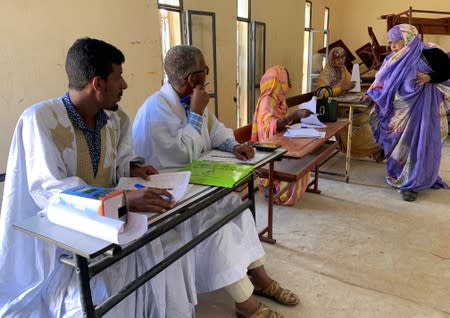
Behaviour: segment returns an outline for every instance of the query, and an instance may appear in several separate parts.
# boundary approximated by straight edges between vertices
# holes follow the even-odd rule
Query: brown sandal
[[[260,296],[265,297],[283,305],[293,306],[297,305],[300,301],[299,297],[294,293],[288,289],[282,288],[277,281],[273,280],[271,284],[266,288],[262,290],[254,290],[253,294]],[[296,298],[293,302],[291,298]]]
[[[284,318],[282,315],[272,310],[265,305],[261,303],[260,304],[256,312],[251,315],[247,317],[237,311],[236,312],[238,318]]]

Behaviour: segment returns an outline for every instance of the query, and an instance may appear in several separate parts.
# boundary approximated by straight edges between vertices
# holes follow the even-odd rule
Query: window
[[[327,31],[327,32],[324,33],[323,38],[323,47],[325,47],[328,45],[328,41],[329,21],[329,15],[330,9],[327,7],[325,7],[324,18],[324,25],[323,29]]]
[[[237,6],[237,21],[236,25],[237,47],[237,56],[236,93],[236,97],[235,101],[237,105],[237,127],[245,126],[248,122],[248,83],[249,79],[248,74],[249,49],[248,45],[249,25],[250,20],[249,0],[236,0]]]
[[[168,50],[173,46],[177,45],[182,44],[182,28],[181,21],[182,3],[179,2],[182,0],[158,0],[158,5],[160,20],[161,45],[162,51],[163,60]]]
[[[304,44],[303,53],[303,57],[302,80],[302,93],[306,93],[308,90],[308,81],[310,75],[308,70],[309,64],[309,60],[310,42],[312,23],[311,24],[312,12],[312,3],[309,1],[305,1],[305,20],[304,33],[304,37],[303,46]]]

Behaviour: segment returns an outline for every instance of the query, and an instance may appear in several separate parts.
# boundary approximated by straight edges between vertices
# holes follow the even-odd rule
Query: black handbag
[[[330,99],[333,94],[332,88],[329,86],[323,86],[318,88],[317,88],[314,94],[317,98],[317,102],[316,111],[319,120],[323,122],[333,122],[337,121],[338,115],[338,103],[334,100]]]

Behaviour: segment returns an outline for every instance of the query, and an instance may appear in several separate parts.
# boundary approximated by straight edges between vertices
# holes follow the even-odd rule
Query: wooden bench
[[[331,142],[327,142],[313,152],[300,159],[288,159],[286,158],[281,161],[274,163],[274,179],[280,181],[292,183],[290,187],[287,187],[273,196],[274,200],[275,200],[292,187],[301,179],[310,172],[314,170],[314,178],[308,183],[306,191],[320,194],[320,191],[318,186],[319,178],[319,167],[331,157],[335,154],[338,148],[338,143],[335,141]],[[258,172],[263,178],[268,178],[269,168],[267,165],[257,170]]]

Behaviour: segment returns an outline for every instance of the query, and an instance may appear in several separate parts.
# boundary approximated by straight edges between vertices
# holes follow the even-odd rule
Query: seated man
[[[253,149],[245,144],[239,145],[234,138],[232,130],[224,127],[206,108],[209,98],[204,88],[206,76],[209,71],[201,51],[197,48],[190,46],[175,46],[168,51],[163,65],[168,77],[168,82],[157,92],[148,98],[138,112],[133,127],[133,141],[136,153],[143,156],[147,163],[152,163],[156,168],[179,167],[199,158],[202,153],[214,148],[233,152],[239,159],[250,158],[254,155]],[[257,293],[287,305],[295,305],[299,303],[299,298],[289,290],[281,288],[278,283],[268,276],[263,265],[264,251],[259,240],[251,212],[246,210],[195,248],[196,283],[197,291],[201,293],[225,287],[235,301],[238,316],[245,317],[264,316],[265,313],[273,313],[273,317],[282,317],[258,302],[252,293]],[[236,194],[231,194],[191,218],[192,234],[196,235],[215,222],[224,213],[228,213],[240,204],[240,197]]]
[[[25,110],[17,124],[9,154],[0,223],[0,317],[81,317],[78,287],[74,268],[59,263],[59,257],[66,252],[52,244],[34,238],[14,229],[13,224],[36,214],[47,207],[52,196],[67,188],[86,183],[104,187],[114,187],[121,176],[139,176],[148,178],[155,170],[151,167],[140,166],[144,160],[134,155],[131,140],[131,126],[128,117],[117,105],[127,85],[122,76],[123,53],[111,45],[99,40],[84,38],[76,41],[68,51],[66,62],[66,70],[69,82],[69,90],[64,96],[40,102]],[[196,299],[193,278],[184,275],[182,258],[126,298],[106,315],[112,317],[176,317],[192,315]],[[164,258],[163,236],[120,261],[91,279],[91,285],[94,305],[98,303]],[[162,212],[174,206],[161,196],[171,196],[166,190],[145,189],[127,192],[129,208],[134,211],[156,210]],[[175,300],[167,299],[166,289],[175,289],[179,292]],[[190,300],[188,295],[194,295],[194,299]],[[175,237],[169,231],[170,239]]]

